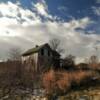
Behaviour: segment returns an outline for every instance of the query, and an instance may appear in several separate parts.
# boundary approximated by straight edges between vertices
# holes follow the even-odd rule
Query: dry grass
[[[89,71],[84,71],[81,70],[77,71],[69,73],[70,75],[71,81],[79,85],[80,84],[84,81],[86,81],[92,77],[93,77],[93,73]]]
[[[64,93],[68,91],[74,83],[75,84],[79,86],[82,83],[87,82],[92,76],[93,78],[93,73],[89,71],[86,71],[78,70],[67,72],[69,71],[55,71],[52,69],[47,72],[46,72],[40,77],[41,74],[37,72],[34,71],[34,66],[27,64],[29,65],[26,65],[22,66],[20,62],[7,62],[5,63],[0,63],[0,84],[2,87],[2,84],[7,84],[5,83],[9,84],[8,83],[12,86],[12,82],[13,84],[17,84],[16,83],[14,80],[19,78],[20,84],[23,86],[33,87],[37,85],[41,85],[41,79],[39,78],[42,78],[42,82],[43,86],[45,89],[48,95],[49,94]]]
[[[71,81],[68,73],[64,72],[57,72],[56,75],[56,85],[57,85],[59,90],[64,93],[64,91],[65,93],[67,89],[68,91],[71,85]]]
[[[72,84],[76,84],[79,85],[83,82],[85,81],[85,82],[92,77],[93,77],[93,76],[92,72],[80,71],[67,72],[65,71],[58,71],[50,70],[50,71],[45,73],[43,76],[43,85],[47,92],[47,93],[51,93],[49,94],[54,93],[65,93],[66,92],[71,88]]]
[[[43,76],[43,85],[46,90],[48,94],[55,93],[56,93],[60,92],[58,93],[63,92],[61,93],[67,92],[65,91],[69,89],[71,84],[70,81],[69,74],[65,72],[63,72],[63,73],[59,71],[55,72],[54,70],[50,70],[50,71],[45,73]]]
[[[1,62],[0,65],[0,85],[1,87],[5,85],[6,87],[6,85],[13,86],[11,85],[16,85],[17,84],[16,80],[17,82],[20,77],[21,69],[20,71],[21,65],[21,63],[16,61],[11,62],[13,61],[9,61],[7,62]]]
[[[56,81],[55,74],[54,70],[50,70],[50,71],[45,73],[43,76],[43,85],[46,90],[47,93],[53,93],[56,87]]]
[[[6,62],[1,62],[0,65],[0,84],[1,88],[4,84],[4,86],[8,85],[11,86],[15,85],[13,86],[20,85],[24,87],[31,87],[31,88],[35,86],[36,84],[37,86],[37,81],[39,81],[39,73],[34,72],[34,65],[30,65],[30,63],[26,64],[21,65],[23,64],[19,61],[8,61]]]

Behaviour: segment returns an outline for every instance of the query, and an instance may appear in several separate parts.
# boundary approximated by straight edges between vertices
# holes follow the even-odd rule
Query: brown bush
[[[51,70],[47,72],[43,75],[43,85],[46,90],[48,94],[55,94],[64,93],[68,91],[74,83],[74,85],[75,85],[79,85],[78,86],[85,81],[85,82],[88,81],[92,76],[93,78],[93,76],[92,72],[86,71],[74,71],[70,72],[64,71],[57,71]]]
[[[49,92],[49,94],[53,93],[56,87],[56,81],[55,74],[54,70],[49,70],[51,71],[47,72],[43,75],[43,86],[46,90],[47,95]]]
[[[88,81],[88,78],[89,80],[92,76],[93,78],[93,76],[92,72],[88,71],[84,71],[80,70],[80,71],[71,72],[70,75],[71,81],[72,79],[72,84],[76,84],[79,85],[84,81]]]
[[[68,90],[69,90],[71,85],[71,81],[69,75],[69,73],[63,72],[57,72],[56,75],[56,80],[57,78],[56,85],[57,85],[60,92],[64,93]]]
[[[71,82],[70,84],[69,74],[67,73],[58,71],[50,70],[50,71],[45,73],[43,76],[43,85],[46,90],[47,94],[53,94],[51,93],[55,94],[64,93],[70,88]]]

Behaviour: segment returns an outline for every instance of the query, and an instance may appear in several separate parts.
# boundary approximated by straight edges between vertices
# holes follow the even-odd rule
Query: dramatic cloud
[[[96,0],[97,3],[100,4],[100,0]]]
[[[41,0],[41,1],[35,4],[33,4],[33,8],[34,7],[33,9],[37,12],[37,14],[43,15],[42,16],[47,18],[52,19],[52,15],[49,14],[49,12],[48,7],[45,1],[43,0]]]
[[[58,10],[63,11],[67,11],[68,9],[68,8],[64,6],[60,6],[59,8],[58,6]]]
[[[2,58],[6,58],[7,56],[7,52],[8,52],[10,48],[17,46],[21,47],[24,51],[25,50],[32,47],[37,44],[41,44],[49,41],[50,39],[55,37],[61,39],[61,47],[65,49],[65,54],[62,55],[72,54],[78,57],[78,62],[79,60],[79,58],[90,56],[92,55],[94,51],[94,47],[100,37],[100,35],[92,34],[94,33],[89,34],[85,34],[85,33],[84,29],[92,23],[94,22],[92,21],[91,21],[89,17],[85,17],[80,19],[73,19],[68,22],[58,21],[56,21],[56,17],[49,14],[48,7],[46,4],[46,2],[44,0],[33,5],[33,9],[36,11],[32,12],[31,10],[22,8],[20,4],[18,3],[15,4],[11,2],[5,3],[1,3],[0,6],[0,57]],[[42,21],[42,18],[43,17],[44,17],[48,20]],[[82,29],[84,31],[77,31],[78,28]],[[98,45],[99,47],[99,44]]]
[[[92,7],[93,11],[96,15],[100,16],[100,7]]]

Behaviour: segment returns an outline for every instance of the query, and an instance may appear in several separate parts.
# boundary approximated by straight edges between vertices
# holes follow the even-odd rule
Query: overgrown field
[[[8,98],[9,96],[13,96],[16,97],[16,91],[19,90],[21,91],[20,94],[17,94],[18,97],[18,95],[22,94],[23,96],[23,89],[25,92],[25,96],[28,88],[28,96],[29,94],[33,97],[33,91],[39,89],[41,90],[42,88],[45,92],[42,95],[43,96],[47,97],[50,100],[56,100],[56,98],[60,98],[60,100],[80,100],[77,98],[83,98],[88,95],[88,96],[93,94],[98,95],[100,95],[99,93],[100,85],[100,75],[99,71],[95,70],[83,70],[79,69],[75,70],[70,70],[70,71],[62,69],[58,70],[50,69],[44,72],[45,71],[39,71],[35,72],[34,70],[34,66],[26,65],[22,65],[21,62],[8,62],[4,63],[0,63],[0,98],[3,97],[5,97],[7,93]],[[94,99],[85,99],[88,100],[96,100]],[[30,98],[25,100],[31,100]],[[20,99],[20,100],[24,100],[24,99]],[[94,93],[98,92],[97,93],[97,94]],[[10,99],[5,99],[8,100]],[[98,100],[100,99],[95,99]],[[93,88],[93,92],[92,90]],[[41,95],[41,93],[39,94]],[[35,100],[33,99],[32,100]]]

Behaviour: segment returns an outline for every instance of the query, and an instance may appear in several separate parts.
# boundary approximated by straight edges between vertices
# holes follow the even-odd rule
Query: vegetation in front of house
[[[7,91],[12,91],[12,89],[14,89],[13,93],[15,90],[14,88],[16,87],[16,89],[21,88],[25,90],[25,92],[28,87],[31,92],[37,88],[41,88],[45,90],[45,94],[44,95],[48,97],[48,98],[52,100],[52,98],[57,97],[63,98],[62,100],[66,98],[70,95],[72,94],[75,95],[73,91],[73,93],[71,93],[72,90],[75,91],[77,90],[78,91],[82,90],[83,92],[83,89],[88,89],[90,87],[97,86],[95,85],[100,84],[99,72],[96,70],[81,70],[80,68],[76,70],[68,70],[70,71],[63,69],[57,70],[53,69],[49,69],[45,72],[41,73],[35,72],[34,71],[32,68],[32,66],[22,66],[20,62],[9,61],[5,63],[0,63],[0,68],[2,68],[2,72],[0,69],[0,85],[3,90],[8,89]],[[95,80],[95,81],[92,79],[96,77],[98,77],[99,78]],[[66,96],[62,97],[62,95],[66,95]],[[5,91],[3,95],[5,96]],[[21,95],[23,95],[22,92]],[[73,66],[76,67],[78,66]],[[69,94],[68,95],[67,95],[65,94]]]
[[[43,85],[46,91],[46,94],[50,97],[55,96],[59,96],[63,95],[67,93],[69,93],[70,90],[73,89],[77,90],[78,89],[82,87],[86,88],[92,85],[94,85],[90,83],[93,82],[92,78],[95,77],[96,77],[94,72],[90,71],[80,71],[82,70],[67,72],[69,71],[57,71],[51,70],[47,72],[43,75]]]

